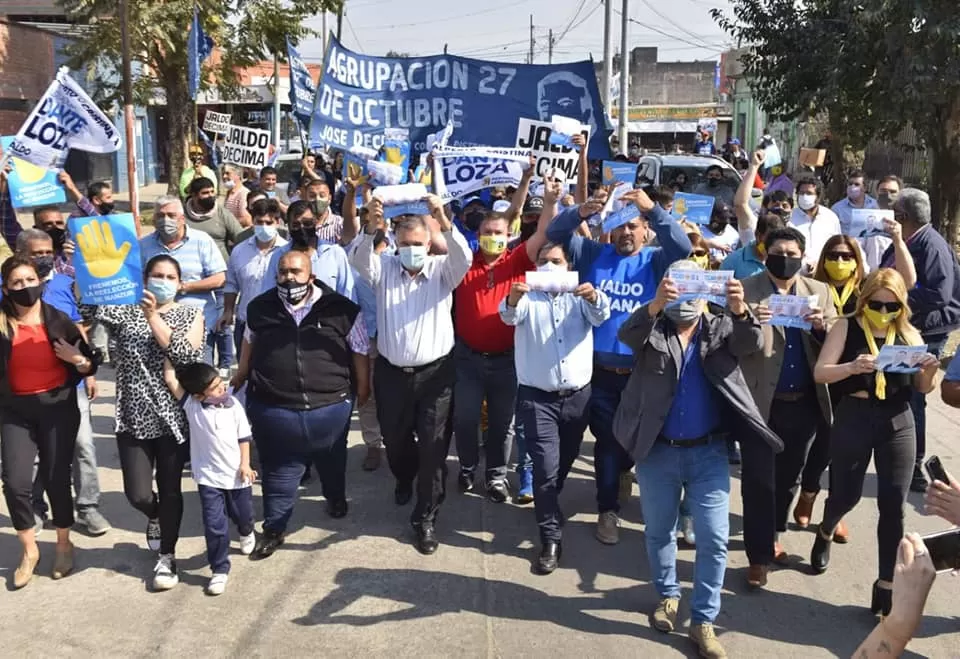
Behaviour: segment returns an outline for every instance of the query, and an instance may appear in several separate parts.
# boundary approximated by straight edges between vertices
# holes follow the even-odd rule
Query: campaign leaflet
[[[531,271],[525,273],[525,283],[529,286],[531,290],[548,292],[549,293],[570,293],[575,291],[579,285],[579,273],[575,271],[553,271],[549,272]]]
[[[813,325],[804,319],[816,307],[818,300],[817,296],[771,295],[768,305],[772,316],[768,323],[770,325],[810,330]]]
[[[677,286],[679,293],[679,298],[668,306],[695,299],[704,299],[712,303],[722,306],[726,306],[726,292],[727,282],[734,278],[734,272],[730,270],[711,271],[707,270],[695,270],[671,268],[667,275]]]
[[[919,372],[920,368],[919,363],[927,353],[928,345],[907,346],[901,345],[884,345],[880,348],[875,365],[876,370],[891,373],[899,373],[910,374]]]
[[[876,236],[887,235],[884,226],[884,220],[894,221],[894,215],[893,210],[869,209],[852,209],[849,222],[840,221],[844,235],[860,239]]]

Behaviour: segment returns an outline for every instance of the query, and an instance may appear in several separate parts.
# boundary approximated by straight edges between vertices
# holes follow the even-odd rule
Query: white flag
[[[530,150],[513,148],[478,146],[480,147],[435,147],[433,151],[434,159],[434,168],[433,179],[437,194],[445,203],[481,189],[498,186],[518,186],[525,170],[529,168]]]
[[[62,67],[19,131],[10,147],[10,154],[40,167],[55,169],[62,167],[70,148],[97,153],[109,153],[117,151],[122,144],[119,131],[82,89],[69,75],[68,69]]]

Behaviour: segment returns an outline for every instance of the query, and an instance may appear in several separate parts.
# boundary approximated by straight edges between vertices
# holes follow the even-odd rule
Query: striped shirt
[[[247,307],[251,300],[259,295],[264,289],[265,280],[268,275],[274,252],[287,245],[287,241],[278,235],[270,248],[266,250],[261,250],[254,236],[237,244],[230,255],[224,292],[240,294],[236,309],[236,319],[241,322],[245,322]]]
[[[329,211],[325,222],[318,224],[317,228],[318,242],[323,243],[327,243],[338,244],[342,235],[344,221],[342,217]]]
[[[247,188],[242,185],[227,193],[223,203],[224,207],[239,221],[246,211],[249,192]]]
[[[145,264],[156,255],[163,254],[171,256],[179,263],[181,270],[181,282],[186,283],[198,281],[226,271],[227,266],[220,251],[212,238],[204,232],[186,226],[183,240],[171,247],[164,244],[156,231],[140,239],[141,260]],[[205,291],[178,296],[177,301],[185,305],[200,308],[204,314],[204,321],[208,331],[214,327],[218,318],[218,312],[213,291]]]
[[[354,275],[349,263],[346,252],[338,245],[321,243],[310,255],[313,275],[318,279],[340,294],[355,302],[357,301]],[[264,277],[262,292],[276,286],[279,262],[283,255],[291,250],[291,244],[287,244],[273,251],[267,273]]]

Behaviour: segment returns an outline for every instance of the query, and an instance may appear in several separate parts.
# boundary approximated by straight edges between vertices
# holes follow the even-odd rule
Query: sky
[[[534,63],[548,63],[548,30],[554,31],[554,63],[587,59],[602,60],[604,12],[602,0],[476,0],[472,2],[443,0],[346,0],[341,38],[346,48],[371,55],[383,55],[390,50],[413,55],[441,54],[446,43],[451,54],[483,59],[523,63],[529,51],[530,18],[533,14],[535,45]],[[630,49],[640,46],[658,46],[658,61],[716,60],[732,44],[708,13],[713,8],[730,9],[728,0],[629,0],[628,44]],[[320,38],[303,41],[300,52],[308,62],[321,62],[324,55]],[[619,50],[622,0],[614,0],[614,10],[612,37],[615,53]],[[322,18],[318,16],[307,22],[310,27],[321,32]],[[327,28],[335,32],[337,15],[328,14]]]

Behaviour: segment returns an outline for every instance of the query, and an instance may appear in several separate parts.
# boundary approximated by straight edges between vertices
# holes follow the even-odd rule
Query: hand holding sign
[[[642,213],[646,213],[652,211],[655,205],[643,189],[636,189],[623,194],[620,200],[626,203],[634,203]]]
[[[102,222],[94,221],[85,225],[77,239],[84,260],[91,275],[100,279],[112,277],[120,271],[131,248],[131,243],[125,241],[118,249],[109,222]]]

